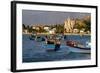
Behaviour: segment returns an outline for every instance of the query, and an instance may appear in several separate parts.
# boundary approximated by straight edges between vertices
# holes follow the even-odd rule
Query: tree
[[[47,32],[43,27],[39,27],[39,33],[43,33]]]
[[[91,22],[90,18],[86,20],[84,20],[84,22],[86,25],[86,26],[85,29],[86,27],[85,31],[91,31]]]
[[[86,24],[82,21],[84,20],[76,20],[76,23],[74,27],[75,28],[80,30],[86,27]]]
[[[27,28],[26,27],[24,23],[22,26],[23,30]]]
[[[64,31],[64,24],[57,24],[55,28],[56,28],[56,33],[63,33]]]

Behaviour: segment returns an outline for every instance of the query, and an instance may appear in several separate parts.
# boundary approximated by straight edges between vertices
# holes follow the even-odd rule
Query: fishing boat
[[[54,44],[55,42],[55,40],[59,40],[59,41],[63,39],[63,36],[61,35],[51,35],[47,37],[47,44]]]
[[[64,39],[63,35],[58,34],[58,36],[57,34],[55,39],[63,40]]]
[[[54,41],[56,41],[52,39],[48,39],[47,42],[47,44],[54,44]]]
[[[46,52],[55,53],[61,53],[59,54],[63,53],[64,54],[65,53],[66,54],[70,53],[70,50],[66,48],[68,47],[63,45],[57,46],[53,45],[55,44],[46,44],[48,45],[43,45],[43,49],[44,47]],[[58,47],[57,51],[56,49]]]
[[[39,35],[33,34],[31,35],[30,35],[29,39],[32,40],[39,41],[37,42],[45,41],[45,37]]]
[[[41,36],[36,36],[35,40],[39,42],[44,41],[45,41],[45,38]]]
[[[89,45],[89,43],[85,45],[84,45],[79,42],[70,40],[71,41],[67,41],[66,44],[70,50],[72,52],[85,53],[91,53],[91,49]]]
[[[50,35],[46,37],[46,43],[49,44],[54,44],[55,42],[55,36],[54,35]]]
[[[36,36],[36,34],[31,34],[29,37],[30,40],[35,40]]]

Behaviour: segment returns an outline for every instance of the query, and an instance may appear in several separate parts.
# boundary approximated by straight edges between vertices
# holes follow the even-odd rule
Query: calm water
[[[65,43],[67,40],[76,40],[82,42],[82,44],[86,44],[87,43],[85,42],[90,40],[90,36],[89,35],[85,35],[81,37],[82,36],[76,35],[67,35],[65,38],[65,40],[62,40],[61,43],[61,49],[59,51],[53,52],[47,52],[46,50],[51,48],[48,47],[48,44],[47,46],[44,41],[40,42],[32,40],[29,39],[29,35],[23,34],[23,43],[22,41],[23,47],[22,46],[23,49],[22,50],[23,62],[40,62],[49,61],[53,61],[68,60],[84,60],[92,58],[91,57],[91,55],[90,54],[82,53],[78,53],[72,52],[68,49],[71,48],[71,47],[66,46]],[[52,50],[54,47],[53,45],[49,45],[51,47]]]

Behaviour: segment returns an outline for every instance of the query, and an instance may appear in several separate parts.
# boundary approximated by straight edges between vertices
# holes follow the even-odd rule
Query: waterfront
[[[68,49],[72,47],[65,46],[67,45],[64,43],[68,40],[73,40],[83,42],[81,43],[86,44],[86,41],[90,41],[91,40],[90,37],[91,39],[90,35],[86,35],[82,36],[78,35],[66,35],[66,38],[62,40],[61,41],[61,49],[59,51],[53,52],[49,52],[45,51],[49,48],[45,47],[46,45],[45,46],[45,41],[39,42],[34,40],[30,40],[29,38],[30,34],[23,34],[22,37],[23,37],[22,42],[22,56],[23,60],[21,60],[25,63],[26,62],[39,62],[52,61],[56,61],[67,60],[65,61],[70,60],[84,60],[91,59],[91,53],[78,53],[72,52]],[[43,36],[42,34],[41,36]]]

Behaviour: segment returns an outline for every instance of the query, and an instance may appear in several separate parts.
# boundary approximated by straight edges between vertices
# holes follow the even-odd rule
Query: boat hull
[[[70,52],[81,53],[91,53],[91,52],[90,48],[89,50],[85,49],[81,49],[73,47],[68,46],[68,50],[69,48]]]
[[[76,41],[67,41],[66,44],[71,52],[84,53],[91,53],[91,49],[92,48],[86,47],[78,42]]]

